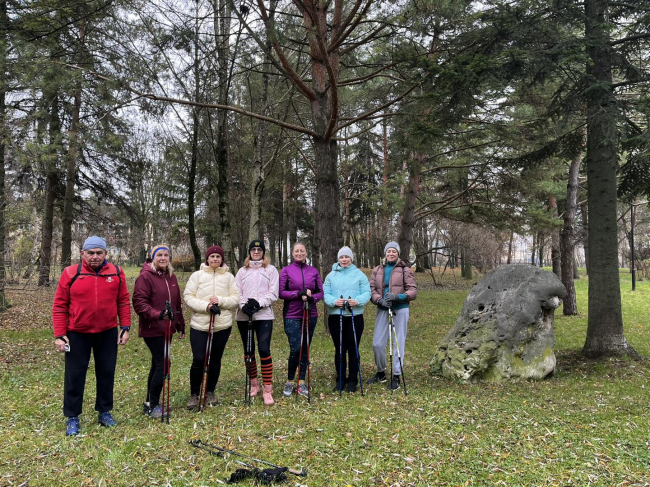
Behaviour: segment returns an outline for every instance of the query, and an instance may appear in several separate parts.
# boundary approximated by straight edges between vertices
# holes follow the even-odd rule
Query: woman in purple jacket
[[[172,320],[172,334],[178,331],[180,340],[185,337],[185,322],[182,314],[180,289],[171,264],[171,256],[169,248],[163,245],[159,245],[152,248],[151,259],[147,259],[142,268],[139,276],[136,280],[133,295],[133,307],[139,318],[139,336],[143,338],[151,353],[152,358],[147,383],[147,398],[143,405],[143,412],[154,418],[159,418],[163,415],[162,407],[159,402],[163,384],[165,335],[168,319]],[[172,317],[166,310],[166,301],[171,301]]]
[[[290,397],[295,386],[294,382],[299,360],[300,362],[300,374],[297,392],[304,396],[308,396],[308,390],[304,380],[308,365],[307,350],[303,350],[302,361],[300,357],[303,311],[305,302],[309,308],[308,339],[310,345],[316,325],[318,316],[316,303],[323,298],[323,286],[318,270],[306,263],[307,253],[305,245],[297,241],[292,247],[292,264],[282,269],[279,280],[279,298],[284,300],[283,316],[284,320],[284,328],[289,341],[290,351],[288,362],[288,380],[285,385],[283,395]]]

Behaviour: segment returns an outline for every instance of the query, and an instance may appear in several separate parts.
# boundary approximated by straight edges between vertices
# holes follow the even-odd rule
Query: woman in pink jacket
[[[265,405],[273,405],[272,388],[273,365],[270,348],[274,315],[272,307],[272,303],[278,299],[279,287],[279,275],[277,270],[265,255],[265,242],[261,239],[252,241],[249,246],[249,255],[246,259],[244,265],[238,272],[236,276],[236,283],[240,293],[240,307],[236,316],[237,323],[244,347],[247,372],[251,380],[251,397],[256,396],[260,391],[257,366],[255,355],[255,340],[253,339],[251,350],[247,350],[247,338],[249,317],[252,319],[253,332],[257,339],[261,366],[263,385],[263,399]]]

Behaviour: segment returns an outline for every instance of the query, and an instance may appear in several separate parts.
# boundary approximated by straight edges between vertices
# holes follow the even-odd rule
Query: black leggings
[[[200,390],[206,353],[206,347],[208,339],[208,332],[204,332],[191,327],[190,336],[190,341],[193,357],[193,359],[190,370],[190,385],[191,395],[198,395]],[[231,333],[232,327],[227,328],[213,333],[213,338],[212,345],[206,390],[208,392],[214,392],[220,375],[222,357],[228,340]]]
[[[357,359],[355,343],[352,327],[352,321],[350,316],[343,316],[343,349],[342,364],[339,363],[340,351],[340,315],[329,314],[328,319],[328,324],[330,332],[335,348],[335,362],[337,381],[337,385],[339,381],[339,369],[342,368],[343,376],[343,382],[347,381],[358,382],[359,366],[359,360]],[[363,315],[354,315],[354,321],[357,345],[360,346],[360,342],[364,327],[364,322]],[[349,372],[346,378],[347,367],[349,364]]]
[[[144,337],[144,340],[150,351],[152,356],[150,369],[147,382],[147,395],[146,402],[149,402],[152,408],[159,404],[161,391],[162,391],[164,375],[164,356],[165,336],[159,337]]]

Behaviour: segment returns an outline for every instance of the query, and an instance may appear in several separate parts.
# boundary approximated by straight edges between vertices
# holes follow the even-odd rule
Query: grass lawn
[[[447,274],[444,288],[435,288],[427,276],[421,277],[421,292],[412,306],[404,369],[409,392],[406,398],[401,389],[392,394],[382,385],[367,386],[365,396],[334,393],[334,348],[320,320],[312,346],[312,403],[280,394],[286,377],[288,345],[280,320],[276,320],[272,344],[276,406],[267,409],[258,397],[250,408],[243,405],[244,371],[241,340],[234,329],[226,349],[221,378],[216,390],[221,404],[198,414],[184,409],[189,396],[190,342],[174,340],[172,348],[172,417],[170,426],[141,416],[150,356],[144,342],[137,337],[136,316],[131,341],[119,351],[114,414],[120,426],[107,431],[95,423],[93,364],[88,374],[81,436],[66,439],[62,414],[63,356],[54,351],[50,319],[53,290],[8,291],[14,307],[0,316],[0,437],[4,444],[0,458],[0,485],[134,485],[216,485],[237,468],[234,457],[218,458],[188,446],[188,440],[199,439],[296,469],[307,468],[307,478],[290,477],[288,485],[328,486],[423,485],[649,485],[650,473],[648,362],[613,359],[590,361],[579,356],[586,334],[587,278],[576,281],[580,316],[568,318],[556,311],[557,373],[547,381],[500,384],[459,384],[429,374],[429,362],[438,343],[457,318],[471,283],[456,282]],[[650,281],[640,282],[632,293],[628,273],[621,271],[626,336],[633,347],[645,357],[650,356]],[[361,344],[363,380],[375,374],[371,345],[375,311],[371,305],[365,311],[366,327]],[[129,272],[130,288],[136,273]],[[241,485],[256,485],[251,479]]]

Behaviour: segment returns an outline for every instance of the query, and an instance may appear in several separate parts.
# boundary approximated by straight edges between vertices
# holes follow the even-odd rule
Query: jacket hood
[[[202,263],[200,269],[202,271],[211,274],[216,272],[218,274],[223,274],[229,271],[229,269],[227,265],[225,265],[225,264],[218,268],[217,268],[215,272],[210,266],[205,264],[206,263]]]
[[[332,271],[341,272],[345,271],[349,269],[356,269],[356,267],[353,263],[348,266],[349,267],[344,268],[339,265],[338,262],[332,265]]]
[[[140,273],[141,274],[147,273],[149,272],[154,274],[157,275],[162,274],[154,268],[153,263],[147,262],[145,262],[142,267]],[[169,272],[169,268],[164,272],[171,275]]]

